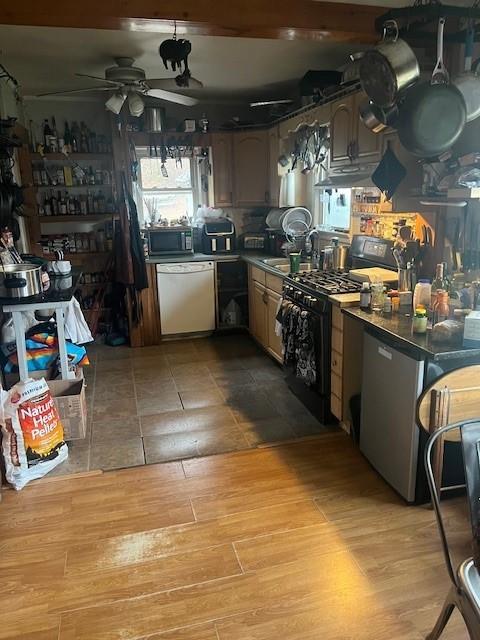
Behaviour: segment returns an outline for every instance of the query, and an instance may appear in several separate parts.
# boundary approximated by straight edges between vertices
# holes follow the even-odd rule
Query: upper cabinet
[[[268,188],[270,199],[269,204],[274,207],[278,207],[279,203],[280,181],[278,160],[280,153],[280,144],[278,126],[275,126],[267,131],[268,137],[269,184]]]
[[[349,96],[333,104],[330,125],[330,134],[331,146],[330,165],[333,167],[344,165],[351,162],[352,156],[352,144],[354,133],[354,100],[353,96]]]
[[[363,101],[367,99],[363,92],[359,92],[354,95],[354,108],[353,113],[354,121],[353,125],[354,135],[354,144],[353,153],[354,159],[363,162],[375,162],[379,161],[381,154],[383,135],[374,133],[366,127],[360,117],[360,107]]]
[[[360,118],[360,105],[366,97],[364,93],[358,92],[332,104],[332,111],[330,132],[331,138],[331,167],[337,167],[352,164],[378,162],[381,156],[382,142],[382,134],[375,134],[364,125]]]
[[[232,166],[233,160],[233,134],[229,132],[211,133],[213,164],[214,201],[215,207],[229,207],[233,206],[233,170]]]
[[[237,207],[260,206],[270,204],[269,173],[269,143],[267,131],[262,130],[234,132],[233,144],[234,162],[234,203]]]

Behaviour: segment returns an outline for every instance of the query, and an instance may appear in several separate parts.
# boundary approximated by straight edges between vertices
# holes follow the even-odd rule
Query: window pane
[[[141,172],[141,185],[143,189],[189,189],[192,187],[190,170],[190,160],[187,158],[182,159],[182,166],[177,166],[176,161],[170,158],[166,160],[165,164],[167,171],[168,177],[162,176],[161,169],[161,160],[158,158],[140,158]]]
[[[145,223],[156,222],[163,218],[167,218],[169,221],[178,219],[186,215],[191,219],[193,216],[193,197],[192,193],[157,193],[153,194],[143,193],[144,207],[143,206]]]

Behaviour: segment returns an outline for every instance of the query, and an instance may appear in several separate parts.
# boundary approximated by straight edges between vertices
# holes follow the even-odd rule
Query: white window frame
[[[157,195],[166,194],[192,194],[193,203],[192,218],[199,204],[203,204],[200,192],[198,164],[195,158],[182,158],[182,162],[189,162],[190,167],[191,187],[187,189],[185,188],[167,188],[163,189],[159,188],[145,189],[142,188],[141,165],[140,159],[156,159],[151,157],[147,147],[136,147],[136,153],[138,161],[138,168],[137,181],[134,186],[134,195],[136,202],[141,227],[144,227],[146,215],[143,197],[144,194]]]

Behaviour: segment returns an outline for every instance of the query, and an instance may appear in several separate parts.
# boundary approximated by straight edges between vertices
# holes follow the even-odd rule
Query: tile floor
[[[89,420],[86,440],[69,442],[70,455],[68,461],[53,471],[53,475],[63,475],[97,469],[108,470],[253,448],[261,444],[320,434],[329,430],[317,421],[288,389],[281,368],[260,350],[247,335],[230,336],[168,342],[161,345],[135,349],[94,345],[88,350],[92,365],[85,368]]]

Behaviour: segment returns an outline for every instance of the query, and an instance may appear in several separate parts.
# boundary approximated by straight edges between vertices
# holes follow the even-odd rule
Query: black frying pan
[[[432,76],[431,82],[420,83],[409,89],[400,110],[398,129],[399,138],[402,144],[409,152],[418,157],[425,158],[433,158],[447,151],[458,139],[463,131],[466,121],[466,107],[464,99],[461,93],[454,85],[448,84],[448,73],[443,64],[443,34],[445,19],[440,17],[439,23],[437,49],[438,60]]]

